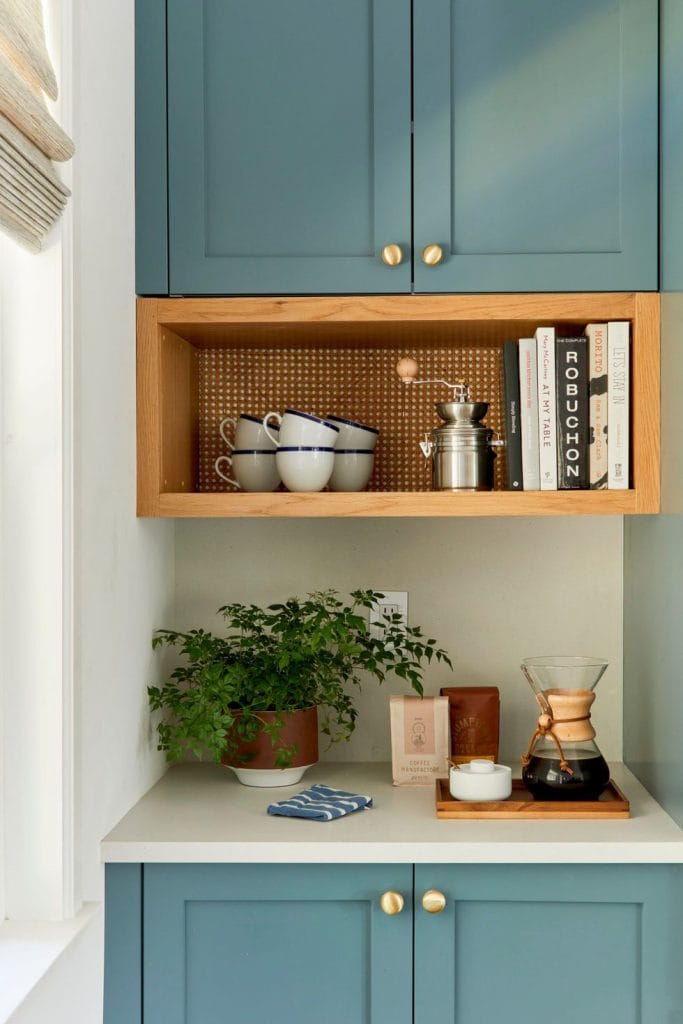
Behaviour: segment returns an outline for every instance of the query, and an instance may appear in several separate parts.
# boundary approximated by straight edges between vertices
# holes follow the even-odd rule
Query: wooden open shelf
[[[628,514],[660,511],[659,296],[655,293],[326,297],[320,298],[138,299],[138,515],[174,517],[276,516],[310,517]],[[417,351],[421,361],[444,352],[491,377],[494,356],[504,340],[531,335],[539,324],[553,324],[568,331],[582,329],[587,322],[630,320],[632,331],[631,404],[632,489],[628,491],[489,492],[454,494],[418,489],[414,470],[396,475],[396,460],[387,462],[387,478],[375,482],[376,489],[360,493],[254,494],[222,492],[206,488],[206,468],[214,454],[206,452],[207,418],[200,407],[209,386],[205,379],[213,360],[225,370],[225,356],[230,366],[248,366],[252,351],[255,367],[268,350],[275,365],[279,350],[306,350],[324,360],[339,350],[348,364],[358,349],[392,356]],[[495,400],[487,422],[500,413],[499,395],[477,394],[485,400]],[[221,408],[221,416],[260,408]],[[415,446],[421,432],[415,428]]]

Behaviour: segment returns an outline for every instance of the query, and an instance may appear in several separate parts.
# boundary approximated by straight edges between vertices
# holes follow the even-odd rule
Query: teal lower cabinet
[[[144,865],[143,874],[142,1020],[147,1024],[352,1024],[412,1024],[412,866],[283,865],[208,865]],[[403,912],[391,916],[381,911],[378,900],[387,889],[403,896]],[[105,1024],[137,1024],[136,1018],[105,1016]]]
[[[681,1024],[683,1018],[682,960],[683,938],[683,868],[666,866],[460,865],[340,865],[116,864],[107,866],[105,1024],[525,1024],[542,1014],[556,1024]]]
[[[652,865],[485,865],[416,866],[415,887],[415,1024],[523,1024],[543,1018],[555,1024],[669,1024],[683,1022],[683,933],[682,929],[683,875],[679,867]],[[421,906],[424,893],[435,889],[447,898],[442,912],[426,913]]]

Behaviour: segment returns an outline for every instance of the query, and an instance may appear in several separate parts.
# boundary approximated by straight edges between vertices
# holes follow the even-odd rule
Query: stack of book
[[[557,336],[555,327],[538,327],[534,337],[504,343],[504,396],[507,442],[508,487],[514,490],[599,489],[627,489],[629,485],[629,392],[630,354],[628,321],[588,324],[583,335],[571,337]]]

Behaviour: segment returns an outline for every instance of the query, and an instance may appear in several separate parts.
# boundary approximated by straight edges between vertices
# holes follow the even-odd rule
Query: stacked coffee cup
[[[339,428],[339,437],[335,448],[333,469],[329,482],[331,489],[338,492],[361,491],[367,486],[374,467],[374,452],[379,433],[377,429],[364,424],[334,415],[328,415],[327,420]]]
[[[359,491],[365,488],[371,475],[374,462],[374,449],[379,432],[374,428],[332,415],[322,418],[300,410],[286,409],[282,416],[274,412],[267,414],[263,421],[264,428],[269,437],[278,444],[276,463],[282,481],[291,492],[318,492],[329,484],[335,491]],[[272,419],[279,424],[279,436],[276,438],[269,423]]]
[[[287,408],[284,413],[268,412],[264,418],[245,413],[236,418],[225,418],[220,425],[221,437],[230,450],[230,454],[220,456],[215,463],[216,473],[227,482],[251,492],[275,490],[281,482],[292,492],[317,492],[329,485],[333,491],[360,491],[366,487],[372,473],[379,430],[332,414],[323,418],[307,412]],[[229,437],[228,429],[234,430],[234,441]],[[223,467],[232,469],[232,477]]]
[[[272,411],[264,417],[262,422],[267,435],[277,447],[276,458],[277,469],[283,483],[291,492],[313,492],[322,490],[328,484],[334,465],[334,451],[339,435],[339,428],[325,419],[300,410],[286,409],[283,415]],[[270,423],[271,419],[278,424],[277,433]]]
[[[244,413],[236,419],[229,417],[223,419],[220,425],[220,435],[231,453],[222,455],[215,461],[215,470],[222,479],[249,492],[272,492],[280,485],[280,477],[276,462],[277,437],[278,426],[271,427],[275,436],[267,434],[261,417]],[[233,476],[228,475],[223,469],[224,465],[232,469]],[[234,431],[234,442],[228,434],[228,427]]]

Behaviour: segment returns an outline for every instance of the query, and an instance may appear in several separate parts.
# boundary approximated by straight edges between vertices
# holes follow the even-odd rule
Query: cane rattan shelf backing
[[[450,396],[443,386],[406,386],[399,381],[394,368],[400,355],[414,355],[419,361],[420,377],[465,380],[474,399],[491,403],[484,423],[502,434],[504,426],[502,399],[502,348],[489,346],[426,349],[301,347],[283,348],[211,348],[197,349],[198,414],[199,438],[198,491],[215,492],[236,490],[217,475],[214,466],[217,457],[228,452],[218,430],[222,419],[245,413],[262,416],[267,412],[294,408],[322,416],[333,413],[380,429],[373,475],[367,489],[371,491],[426,491],[431,489],[431,461],[424,458],[418,446],[419,439],[440,422],[434,410],[434,402]],[[495,466],[495,488],[505,487],[505,453],[498,455]]]

